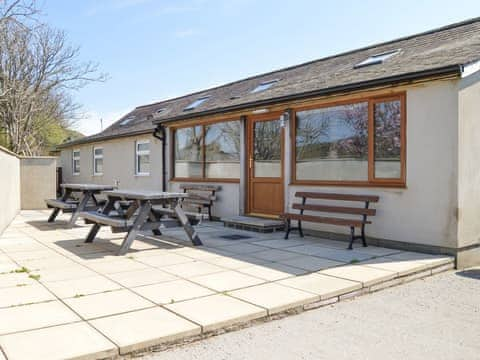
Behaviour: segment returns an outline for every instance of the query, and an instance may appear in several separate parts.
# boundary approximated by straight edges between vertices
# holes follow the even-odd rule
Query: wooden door
[[[283,128],[281,127],[280,114],[267,114],[262,116],[253,117],[248,119],[248,158],[248,201],[247,208],[249,213],[253,215],[260,215],[273,216],[282,214],[284,209],[283,158],[284,136]]]

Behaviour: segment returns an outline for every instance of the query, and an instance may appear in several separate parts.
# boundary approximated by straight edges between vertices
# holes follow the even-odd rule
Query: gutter
[[[214,115],[215,114],[240,110],[253,107],[271,105],[294,100],[301,100],[312,97],[331,95],[337,93],[350,91],[363,90],[372,87],[389,85],[407,81],[417,80],[435,76],[454,75],[461,75],[463,70],[463,65],[459,64],[455,64],[439,68],[426,70],[417,72],[393,76],[377,79],[356,83],[338,86],[305,92],[296,94],[261,100],[246,103],[193,113],[184,114],[170,118],[159,120],[154,120],[153,123],[157,125],[168,122],[174,121],[191,119],[195,117]]]
[[[165,129],[162,125],[158,125],[156,129],[154,130],[153,135],[156,138],[161,141],[162,147],[161,171],[162,177],[162,190],[163,192],[167,191],[166,187],[166,175],[167,177],[165,161],[166,163],[166,136]]]
[[[100,136],[93,139],[88,138],[90,137],[83,138],[65,143],[56,146],[56,149],[61,149],[73,146],[78,145],[97,142],[114,139],[133,136],[137,135],[150,134],[156,129],[153,128],[151,129],[134,131],[126,133],[119,134],[113,135]]]

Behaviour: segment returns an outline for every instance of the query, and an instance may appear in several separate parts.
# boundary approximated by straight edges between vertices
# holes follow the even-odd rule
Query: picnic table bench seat
[[[59,208],[63,210],[71,210],[75,209],[78,205],[79,201],[71,200],[64,201],[60,199],[46,199],[45,202],[48,208]]]
[[[206,220],[210,218],[208,214],[189,211],[184,211],[184,214],[191,220],[193,220],[197,223],[201,222],[202,220]],[[175,210],[171,208],[169,208],[158,206],[156,206],[156,205],[152,207],[152,211],[157,214],[162,215],[166,215],[172,217],[176,217]]]
[[[295,197],[302,199],[300,203],[294,203],[291,208],[300,212],[298,213],[288,212],[282,215],[286,225],[285,239],[287,239],[291,230],[298,230],[303,238],[302,221],[341,226],[346,226],[350,228],[350,241],[348,249],[352,249],[354,240],[361,239],[363,246],[367,246],[365,235],[365,226],[372,223],[367,216],[376,216],[376,209],[369,208],[370,203],[375,203],[379,201],[379,196],[373,195],[344,194],[312,192],[296,192]],[[364,207],[347,206],[341,205],[333,205],[330,201],[328,204],[318,203],[319,200],[333,201],[340,202],[364,202]],[[291,225],[292,220],[298,221],[298,227],[294,229]],[[361,235],[355,235],[355,228],[360,228]],[[327,216],[321,214],[323,213],[331,214]],[[333,218],[332,214],[338,215]],[[350,217],[342,216],[340,214],[349,216]],[[310,214],[305,214],[306,210]],[[312,200],[316,202],[311,204]],[[357,218],[353,218],[356,214]],[[307,200],[310,201],[307,205]]]
[[[95,223],[113,227],[125,228],[133,225],[133,219],[127,219],[123,216],[110,213],[109,215],[105,214],[95,211],[86,211],[80,213],[80,216],[90,223]]]

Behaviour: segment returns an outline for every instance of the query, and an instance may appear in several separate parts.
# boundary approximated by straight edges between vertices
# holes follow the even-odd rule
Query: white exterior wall
[[[459,216],[458,233],[458,247],[464,247],[480,243],[480,71],[477,72],[465,78],[460,82],[458,98],[459,98],[459,130],[458,134],[459,138],[458,193],[458,212]]]
[[[2,234],[3,230],[7,227],[20,210],[21,199],[20,192],[20,159],[14,154],[1,147],[0,148],[0,196],[2,200],[2,206],[0,212],[0,234]]]
[[[407,187],[403,189],[319,186],[289,186],[289,206],[296,201],[294,195],[296,191],[320,191],[361,194],[373,194],[381,196],[379,203],[373,205],[377,210],[377,215],[372,218],[373,223],[366,227],[367,236],[405,242],[448,247],[456,247],[457,223],[456,217],[457,209],[457,121],[458,104],[457,100],[458,80],[439,82],[413,87],[407,91],[406,102],[407,151],[406,168]],[[349,229],[336,226],[305,224],[306,228],[342,233],[348,233]]]
[[[114,184],[118,181],[119,189],[127,189],[131,188],[144,189],[161,190],[162,184],[162,169],[161,165],[162,153],[162,148],[161,141],[157,139],[150,134],[141,135],[116,139],[70,147],[61,151],[61,163],[64,183],[81,183]],[[150,140],[150,175],[135,175],[135,142],[142,140]],[[93,148],[98,146],[103,147],[103,175],[93,175]],[[72,168],[72,151],[75,149],[80,149],[80,175],[73,175]]]

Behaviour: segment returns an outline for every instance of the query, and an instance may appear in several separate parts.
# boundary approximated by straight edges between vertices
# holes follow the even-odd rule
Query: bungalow
[[[119,183],[121,188],[134,187],[150,189],[178,190],[181,183],[192,182],[216,184],[222,187],[213,212],[218,217],[249,215],[274,217],[291,210],[295,193],[301,190],[326,192],[372,194],[380,196],[377,215],[366,231],[372,243],[435,253],[456,254],[459,267],[480,261],[480,164],[477,160],[480,152],[480,17],[441,28],[267,73],[173,99],[137,107],[101,133],[61,145],[61,160],[65,182]],[[324,236],[343,233],[342,228],[306,223],[305,227]]]

